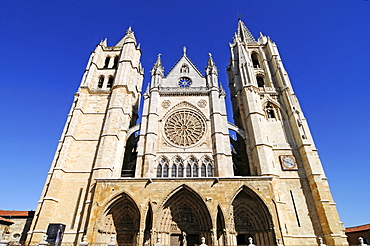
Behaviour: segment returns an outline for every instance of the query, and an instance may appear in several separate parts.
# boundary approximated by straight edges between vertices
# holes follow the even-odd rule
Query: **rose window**
[[[205,130],[205,125],[200,115],[194,112],[186,110],[182,110],[176,112],[169,116],[164,126],[164,131],[167,138],[170,142],[176,145],[181,146],[190,146],[195,144],[200,141],[204,134]]]

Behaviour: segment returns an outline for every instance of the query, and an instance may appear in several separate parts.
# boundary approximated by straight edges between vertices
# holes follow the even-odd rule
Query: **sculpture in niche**
[[[183,231],[182,234],[182,246],[187,246],[187,238],[186,237],[187,235],[185,231]]]
[[[187,64],[183,64],[180,69],[180,73],[189,73],[189,66]]]

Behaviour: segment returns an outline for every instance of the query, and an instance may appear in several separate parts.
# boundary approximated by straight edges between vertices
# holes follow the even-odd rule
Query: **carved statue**
[[[187,246],[187,241],[186,236],[187,236],[186,232],[183,231],[182,234],[182,246]]]
[[[205,237],[202,237],[201,240],[201,245],[199,246],[207,246],[205,243]]]
[[[158,237],[157,239],[157,243],[153,246],[163,246],[163,244],[161,242],[161,238]]]

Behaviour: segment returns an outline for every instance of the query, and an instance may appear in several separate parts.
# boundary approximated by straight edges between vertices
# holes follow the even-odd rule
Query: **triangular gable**
[[[200,71],[194,64],[186,54],[184,54],[176,63],[167,74],[167,76],[166,77],[172,73],[175,69],[179,69],[179,66],[182,66],[183,63],[187,64],[195,70],[199,75],[199,76],[203,77],[203,75]]]
[[[178,82],[180,78],[185,78],[183,77],[189,78],[192,82],[191,86],[189,87],[206,87],[206,82],[205,78],[199,70],[193,63],[186,55],[185,52],[183,55],[173,67],[167,75],[167,76],[163,78],[160,86],[163,87],[179,87]]]

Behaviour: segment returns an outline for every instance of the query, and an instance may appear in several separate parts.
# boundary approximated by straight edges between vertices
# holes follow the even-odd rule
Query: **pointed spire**
[[[128,29],[127,28],[126,35],[115,45],[118,46],[122,47],[124,44],[129,43],[135,43],[136,45],[136,39],[134,35],[134,33],[131,29],[131,25]]]
[[[225,98],[226,94],[226,93],[221,83],[220,83],[219,87],[220,89],[219,90],[220,96],[224,96]]]
[[[268,40],[268,38],[266,36],[261,33],[263,32],[260,32],[260,37],[258,38],[258,42],[261,44],[266,44]]]
[[[206,69],[206,73],[209,74],[216,74],[217,76],[217,68],[213,60],[212,55],[211,53],[208,53],[209,57],[208,59],[208,63]]]
[[[146,88],[145,93],[143,95],[144,99],[146,99],[150,97],[150,85],[148,84]]]
[[[156,61],[151,72],[153,77],[153,75],[159,75],[163,76],[164,72],[164,68],[163,68],[161,60],[161,55],[163,55],[159,53]]]
[[[256,43],[256,41],[251,33],[245,25],[243,21],[239,19],[238,24],[238,35],[241,40],[242,41],[246,43]]]
[[[105,40],[100,40],[102,41],[98,44],[104,46],[106,47],[107,45],[107,38],[103,39]]]

